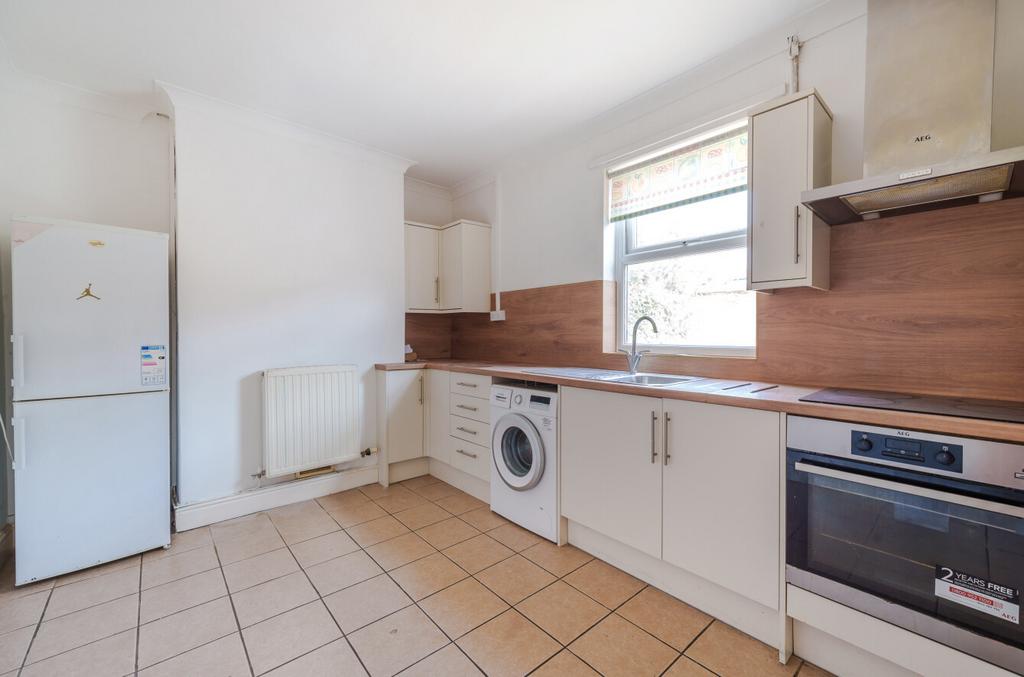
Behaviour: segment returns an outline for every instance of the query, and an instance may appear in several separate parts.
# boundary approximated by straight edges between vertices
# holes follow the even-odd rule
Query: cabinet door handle
[[[655,411],[651,411],[651,462],[652,464],[656,463],[657,454],[656,447],[656,429],[658,417]]]
[[[478,435],[478,432],[461,426],[460,426],[455,429],[457,430],[466,433],[474,435]]]
[[[799,251],[800,241],[800,226],[799,222],[800,218],[799,206],[794,206],[794,264],[799,263],[800,255]]]
[[[12,344],[13,379],[12,386],[19,387],[23,387],[25,383],[24,366],[24,337],[21,335],[12,335],[10,340]]]
[[[435,277],[435,303],[439,304],[439,277]]]
[[[462,409],[474,412],[478,411],[478,407],[466,406],[468,405],[461,404],[457,404],[456,407]]]
[[[456,382],[456,385],[463,387],[477,388],[479,386],[478,385],[474,383],[460,382]]]
[[[666,411],[664,422],[664,447],[663,464],[667,466],[671,457],[669,447],[669,430],[671,418],[669,413]]]
[[[462,449],[456,449],[456,452],[461,454],[470,458],[476,459],[478,456],[478,454],[468,452]]]
[[[423,405],[424,401],[424,379],[422,374],[419,379],[419,404]]]

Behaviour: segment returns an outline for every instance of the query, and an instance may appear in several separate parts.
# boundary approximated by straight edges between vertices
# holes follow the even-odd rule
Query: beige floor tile
[[[135,627],[137,623],[139,599],[137,593],[47,621],[41,624],[29,652],[28,662],[33,663],[66,651]]]
[[[479,508],[486,507],[485,503],[466,493],[461,492],[456,494],[450,495],[435,501],[435,503],[447,511],[455,515],[459,515]]]
[[[416,488],[425,487],[442,481],[438,478],[433,476],[428,474],[429,475],[423,475],[406,480],[400,483],[404,487],[415,490]]]
[[[56,579],[53,583],[53,587],[58,587],[126,568],[138,566],[141,561],[141,555],[133,555],[128,557],[92,567],[64,575]]]
[[[511,523],[502,517],[491,511],[487,506],[463,513],[459,518],[481,531],[488,531]]]
[[[678,660],[664,673],[664,677],[715,677],[715,673],[709,671],[685,656],[680,656]]]
[[[759,676],[793,676],[801,665],[801,659],[794,657],[784,666],[779,663],[777,650],[719,621],[715,621],[686,651],[685,655],[716,673],[738,677]]]
[[[120,677],[135,672],[136,632],[132,629],[52,657],[26,667],[20,674],[26,677]]]
[[[220,568],[201,573],[143,591],[140,609],[140,622],[144,624],[226,595],[227,591]]]
[[[547,541],[543,541],[525,550],[520,554],[558,577],[564,576],[593,559],[591,555],[570,545],[559,546]]]
[[[652,587],[647,587],[619,608],[617,613],[681,652],[713,621],[712,617],[682,602],[662,591]]]
[[[403,487],[398,487],[393,494],[374,499],[377,504],[388,512],[392,514],[410,509],[414,507],[425,505],[430,505],[425,498]],[[397,489],[402,489],[401,493]]]
[[[432,484],[420,487],[416,487],[414,491],[425,498],[430,501],[436,501],[454,495],[461,493],[459,489],[444,482],[438,482]]]
[[[357,631],[347,637],[372,676],[392,675],[409,666],[447,644],[448,640],[419,608],[410,606]]]
[[[610,609],[615,609],[646,586],[644,582],[600,560],[595,559],[564,577],[564,580]]]
[[[478,572],[496,563],[513,555],[513,551],[484,534],[445,549],[444,554],[461,567],[471,574]]]
[[[488,531],[487,535],[501,543],[516,552],[519,552],[544,540],[535,534],[514,524],[509,523]]]
[[[47,604],[44,620],[48,620],[138,592],[140,583],[138,566],[133,566],[59,587],[54,589]]]
[[[216,546],[221,565],[224,566],[276,550],[285,547],[285,543],[274,527],[269,525],[230,539],[217,541]]]
[[[183,532],[173,533],[171,537],[171,544],[169,548],[159,548],[143,553],[143,561],[159,559],[172,555],[180,554],[186,551],[213,544],[212,534],[209,527],[202,527]]]
[[[389,540],[367,547],[366,551],[386,572],[436,552],[436,550],[420,537],[414,533],[410,532]]]
[[[338,530],[340,526],[320,506],[316,501],[310,500],[273,509],[268,514],[275,526],[286,543],[293,544],[330,533]]]
[[[510,604],[516,604],[556,580],[556,577],[518,554],[475,574],[476,578]]]
[[[798,673],[799,677],[836,677],[833,674],[813,664],[804,661],[801,666]]]
[[[402,493],[409,490],[398,484],[392,484],[387,487],[384,487],[377,483],[361,486],[357,489],[369,498],[374,500],[397,493]]]
[[[288,548],[276,550],[228,565],[223,567],[224,575],[230,592],[235,593],[239,591],[299,570],[299,566]]]
[[[316,499],[324,510],[329,511],[336,508],[343,507],[370,502],[370,500],[367,496],[357,489],[352,489],[345,491],[333,494]]]
[[[415,532],[435,548],[443,549],[481,534],[478,530],[455,517],[451,517],[435,524],[419,529]]]
[[[437,553],[394,570],[389,575],[415,600],[421,599],[467,577],[467,573],[442,554]]]
[[[240,634],[236,632],[154,665],[139,672],[139,677],[174,677],[193,676],[242,677],[250,675],[248,662]]]
[[[510,609],[496,618],[481,626],[459,639],[457,643],[466,653],[488,676],[497,677],[527,674],[561,649],[559,645],[514,609]]]
[[[242,630],[243,637],[254,672],[259,675],[341,637],[341,633],[333,619],[322,602],[318,600]]]
[[[567,647],[600,673],[609,677],[640,677],[648,675],[659,675],[678,657],[678,652],[613,613]]]
[[[349,534],[360,546],[364,548],[409,532],[407,528],[391,515],[383,517],[345,529]]]
[[[587,665],[579,658],[567,650],[562,650],[530,675],[533,677],[595,677],[600,675]]]
[[[47,589],[30,595],[9,599],[0,605],[0,634],[6,633],[19,628],[37,624],[42,616],[51,592]]]
[[[328,514],[342,527],[347,529],[389,515],[386,511],[375,503],[367,499],[362,503],[354,503],[350,505],[339,506],[328,509]]]
[[[482,674],[455,644],[450,644],[423,659],[400,673],[400,677],[435,677],[439,676],[450,677],[478,677]]]
[[[308,576],[322,597],[332,593],[381,574],[383,570],[365,552],[360,550],[311,567],[306,570]]]
[[[414,530],[451,518],[451,514],[434,504],[424,502],[423,504],[412,508],[395,513],[394,517],[404,524],[408,528]]]
[[[365,677],[366,673],[355,654],[345,639],[339,639],[289,662],[267,673],[267,677]]]
[[[290,547],[293,555],[301,566],[306,568],[358,550],[359,546],[343,531],[339,530],[328,534],[295,544]]]
[[[236,614],[239,624],[243,628],[253,625],[273,616],[306,604],[317,599],[318,595],[302,570],[297,572],[259,584],[232,595]]]
[[[508,608],[506,603],[472,577],[461,581],[420,601],[419,605],[450,638],[455,639],[493,618]]]
[[[206,603],[154,621],[139,628],[138,649],[139,669],[150,666],[207,643],[239,631],[230,601],[226,596]]]
[[[266,513],[255,513],[211,525],[211,533],[215,543],[219,543],[273,528],[273,524]]]
[[[338,623],[344,633],[348,634],[381,618],[412,604],[411,598],[387,575],[380,575],[324,597],[325,604]]]
[[[520,602],[515,608],[564,645],[569,644],[608,614],[608,610],[587,596],[561,581],[558,581]]]
[[[0,675],[12,670],[17,670],[22,664],[36,629],[34,625],[32,625],[0,635]]]
[[[205,546],[160,559],[143,562],[142,567],[142,589],[146,589],[219,567],[218,558],[213,546]]]

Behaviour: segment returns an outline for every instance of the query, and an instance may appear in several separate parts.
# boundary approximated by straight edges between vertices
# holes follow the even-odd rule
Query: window
[[[753,355],[756,337],[754,293],[746,290],[747,254],[747,126],[738,123],[688,141],[685,146],[608,173],[608,219],[616,225],[616,276],[619,289],[618,318],[618,346],[630,345],[633,324],[640,316],[650,315],[658,325],[658,334],[645,322],[638,335],[638,344],[659,352],[714,355]]]

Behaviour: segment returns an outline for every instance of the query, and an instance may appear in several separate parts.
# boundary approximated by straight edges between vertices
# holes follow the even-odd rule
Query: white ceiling
[[[151,93],[153,80],[161,80],[303,124],[418,161],[410,175],[447,186],[483,170],[510,153],[591,118],[822,2],[811,0],[341,0],[0,0],[0,33],[14,65],[27,72],[104,93]]]

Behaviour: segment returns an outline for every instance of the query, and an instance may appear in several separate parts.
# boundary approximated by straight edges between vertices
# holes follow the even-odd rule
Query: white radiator
[[[359,457],[359,387],[355,365],[334,365],[328,366],[273,369],[263,371],[263,468],[266,477],[275,477],[352,460]]]

